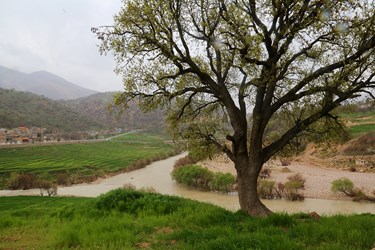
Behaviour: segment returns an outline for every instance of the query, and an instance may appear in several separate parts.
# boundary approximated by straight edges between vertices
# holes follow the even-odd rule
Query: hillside
[[[13,89],[20,91],[25,91],[40,95],[42,95],[52,99],[58,100],[63,99],[63,100],[74,99],[81,97],[87,96],[98,92],[84,88],[74,84],[58,76],[48,72],[44,71],[40,71],[29,74],[10,69],[0,66],[0,88]]]
[[[12,128],[20,126],[24,126],[31,127],[31,126],[44,127],[50,129],[61,129],[67,131],[76,131],[94,129],[110,129],[117,127],[127,129],[137,129],[160,130],[165,128],[163,113],[159,111],[145,114],[140,110],[135,102],[131,104],[129,110],[125,111],[120,117],[117,112],[110,113],[107,106],[113,101],[113,92],[95,94],[90,96],[72,100],[65,100],[57,101],[41,96],[27,92],[23,92],[7,89],[0,88],[0,127]]]
[[[118,109],[111,112],[109,110],[109,106],[113,101],[113,96],[116,92],[109,92],[105,93],[98,93],[90,96],[67,101],[61,101],[62,104],[80,114],[88,119],[94,119],[98,123],[105,127],[118,127],[128,129],[153,129],[159,130],[165,128],[163,112],[159,110],[148,113],[143,113],[139,108],[136,102],[131,103],[128,110],[119,115]]]
[[[88,119],[77,112],[57,102],[47,98],[30,93],[0,88],[0,127],[11,128],[22,126],[32,127],[30,126],[44,127],[50,129],[61,129],[67,131],[82,130],[86,130],[89,128],[99,128],[103,127],[92,119]]]

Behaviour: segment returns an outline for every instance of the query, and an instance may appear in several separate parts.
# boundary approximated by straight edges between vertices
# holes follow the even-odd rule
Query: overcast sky
[[[115,65],[114,59],[110,56],[101,56],[97,47],[99,41],[90,30],[91,27],[113,24],[113,15],[119,12],[122,5],[122,0],[0,0],[0,65],[26,73],[43,70],[56,74],[78,85],[98,91],[122,90],[121,78],[113,72]]]

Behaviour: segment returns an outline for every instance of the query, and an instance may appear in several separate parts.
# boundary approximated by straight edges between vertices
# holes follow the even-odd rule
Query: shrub
[[[177,168],[183,166],[192,165],[198,162],[198,159],[194,158],[194,157],[187,155],[189,156],[186,156],[177,160],[174,165],[174,168]]]
[[[66,186],[70,184],[70,178],[68,173],[58,173],[56,176],[56,180],[58,185],[61,185]]]
[[[189,166],[184,166],[179,168],[175,168],[172,173],[172,178],[178,182],[201,190],[209,190],[210,188],[209,184],[213,179],[213,173],[207,169],[197,165],[187,165]]]
[[[289,166],[291,163],[292,162],[288,159],[283,158],[279,161],[281,161],[282,166]]]
[[[300,188],[303,188],[306,180],[300,173],[297,173],[293,175],[287,177],[288,180],[292,182],[296,182],[300,183]]]
[[[335,192],[342,192],[348,196],[353,197],[353,201],[368,201],[375,202],[375,197],[372,197],[366,194],[362,189],[356,187],[355,188],[353,183],[350,179],[343,177],[341,178],[333,181],[332,183],[331,190]],[[375,194],[375,189],[373,192],[374,196]]]
[[[28,173],[23,173],[21,174],[11,174],[11,177],[9,183],[9,188],[14,190],[17,189],[21,189],[25,190],[28,189],[33,188],[36,181],[36,177],[34,174]]]
[[[275,183],[274,181],[266,180],[258,180],[258,184],[257,191],[260,198],[267,199],[272,199],[275,197],[274,192],[275,187]]]
[[[36,183],[36,188],[37,186],[40,190],[41,197],[42,196],[46,196],[44,195],[51,196],[57,195],[57,185],[53,184],[51,181],[43,180],[38,180]]]
[[[270,177],[271,175],[271,169],[269,168],[265,168],[263,169],[262,169],[259,175],[260,178],[265,179]]]
[[[210,185],[211,189],[219,192],[228,193],[233,191],[234,190],[234,186],[236,182],[236,180],[234,176],[232,174],[228,173],[223,173],[219,172],[219,173],[214,174],[213,180],[212,180]]]
[[[355,196],[354,195],[354,186],[353,182],[349,179],[345,177],[343,177],[339,179],[333,181],[331,186],[331,190],[335,192],[342,192],[347,195],[351,197]]]
[[[303,195],[299,193],[299,189],[300,189],[303,187],[301,182],[299,181],[292,181],[288,180],[290,181],[285,182],[284,195],[285,199],[293,201],[301,200],[305,199]]]
[[[350,166],[349,169],[350,172],[356,172],[357,170],[355,166]]]
[[[135,191],[138,190],[140,192],[153,193],[157,193],[155,189],[152,187],[143,187],[139,189],[136,188],[136,186],[130,183],[125,183],[122,188],[126,190],[131,190]]]
[[[186,201],[177,197],[168,196],[152,193],[148,193],[137,191],[130,189],[123,189],[119,188],[111,191],[99,197],[96,203],[96,207],[101,210],[112,210],[112,209],[133,214],[142,214],[163,215],[172,213],[182,206]]]
[[[143,168],[150,164],[152,162],[151,159],[140,159],[142,160],[138,160],[132,163],[128,166],[126,170],[129,171],[131,171]]]
[[[284,195],[285,189],[285,185],[283,183],[279,182],[278,182],[274,190],[274,198],[277,199],[281,199]]]

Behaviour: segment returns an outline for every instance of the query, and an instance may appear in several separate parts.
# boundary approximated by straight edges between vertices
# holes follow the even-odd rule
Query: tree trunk
[[[242,166],[242,168],[237,168],[237,172],[239,201],[241,209],[246,213],[252,216],[266,216],[272,213],[260,200],[257,191],[257,184],[259,172],[255,167],[255,163],[253,166]]]

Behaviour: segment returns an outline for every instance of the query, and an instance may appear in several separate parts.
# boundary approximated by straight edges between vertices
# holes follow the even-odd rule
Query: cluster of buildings
[[[114,135],[119,134],[125,132],[122,128],[117,128],[112,130],[92,131],[76,131],[72,132],[56,131],[50,131],[46,128],[34,127],[29,128],[25,127],[19,127],[17,128],[8,129],[4,128],[0,128],[0,144],[19,144],[26,143],[62,141],[78,140],[97,139],[101,139],[108,135]]]
[[[8,129],[4,128],[0,128],[0,142],[1,144],[8,143],[12,144],[13,143],[24,143],[29,142],[42,141],[45,139],[45,135],[47,130],[46,128],[33,127],[29,128],[25,127],[17,127],[19,128]]]

